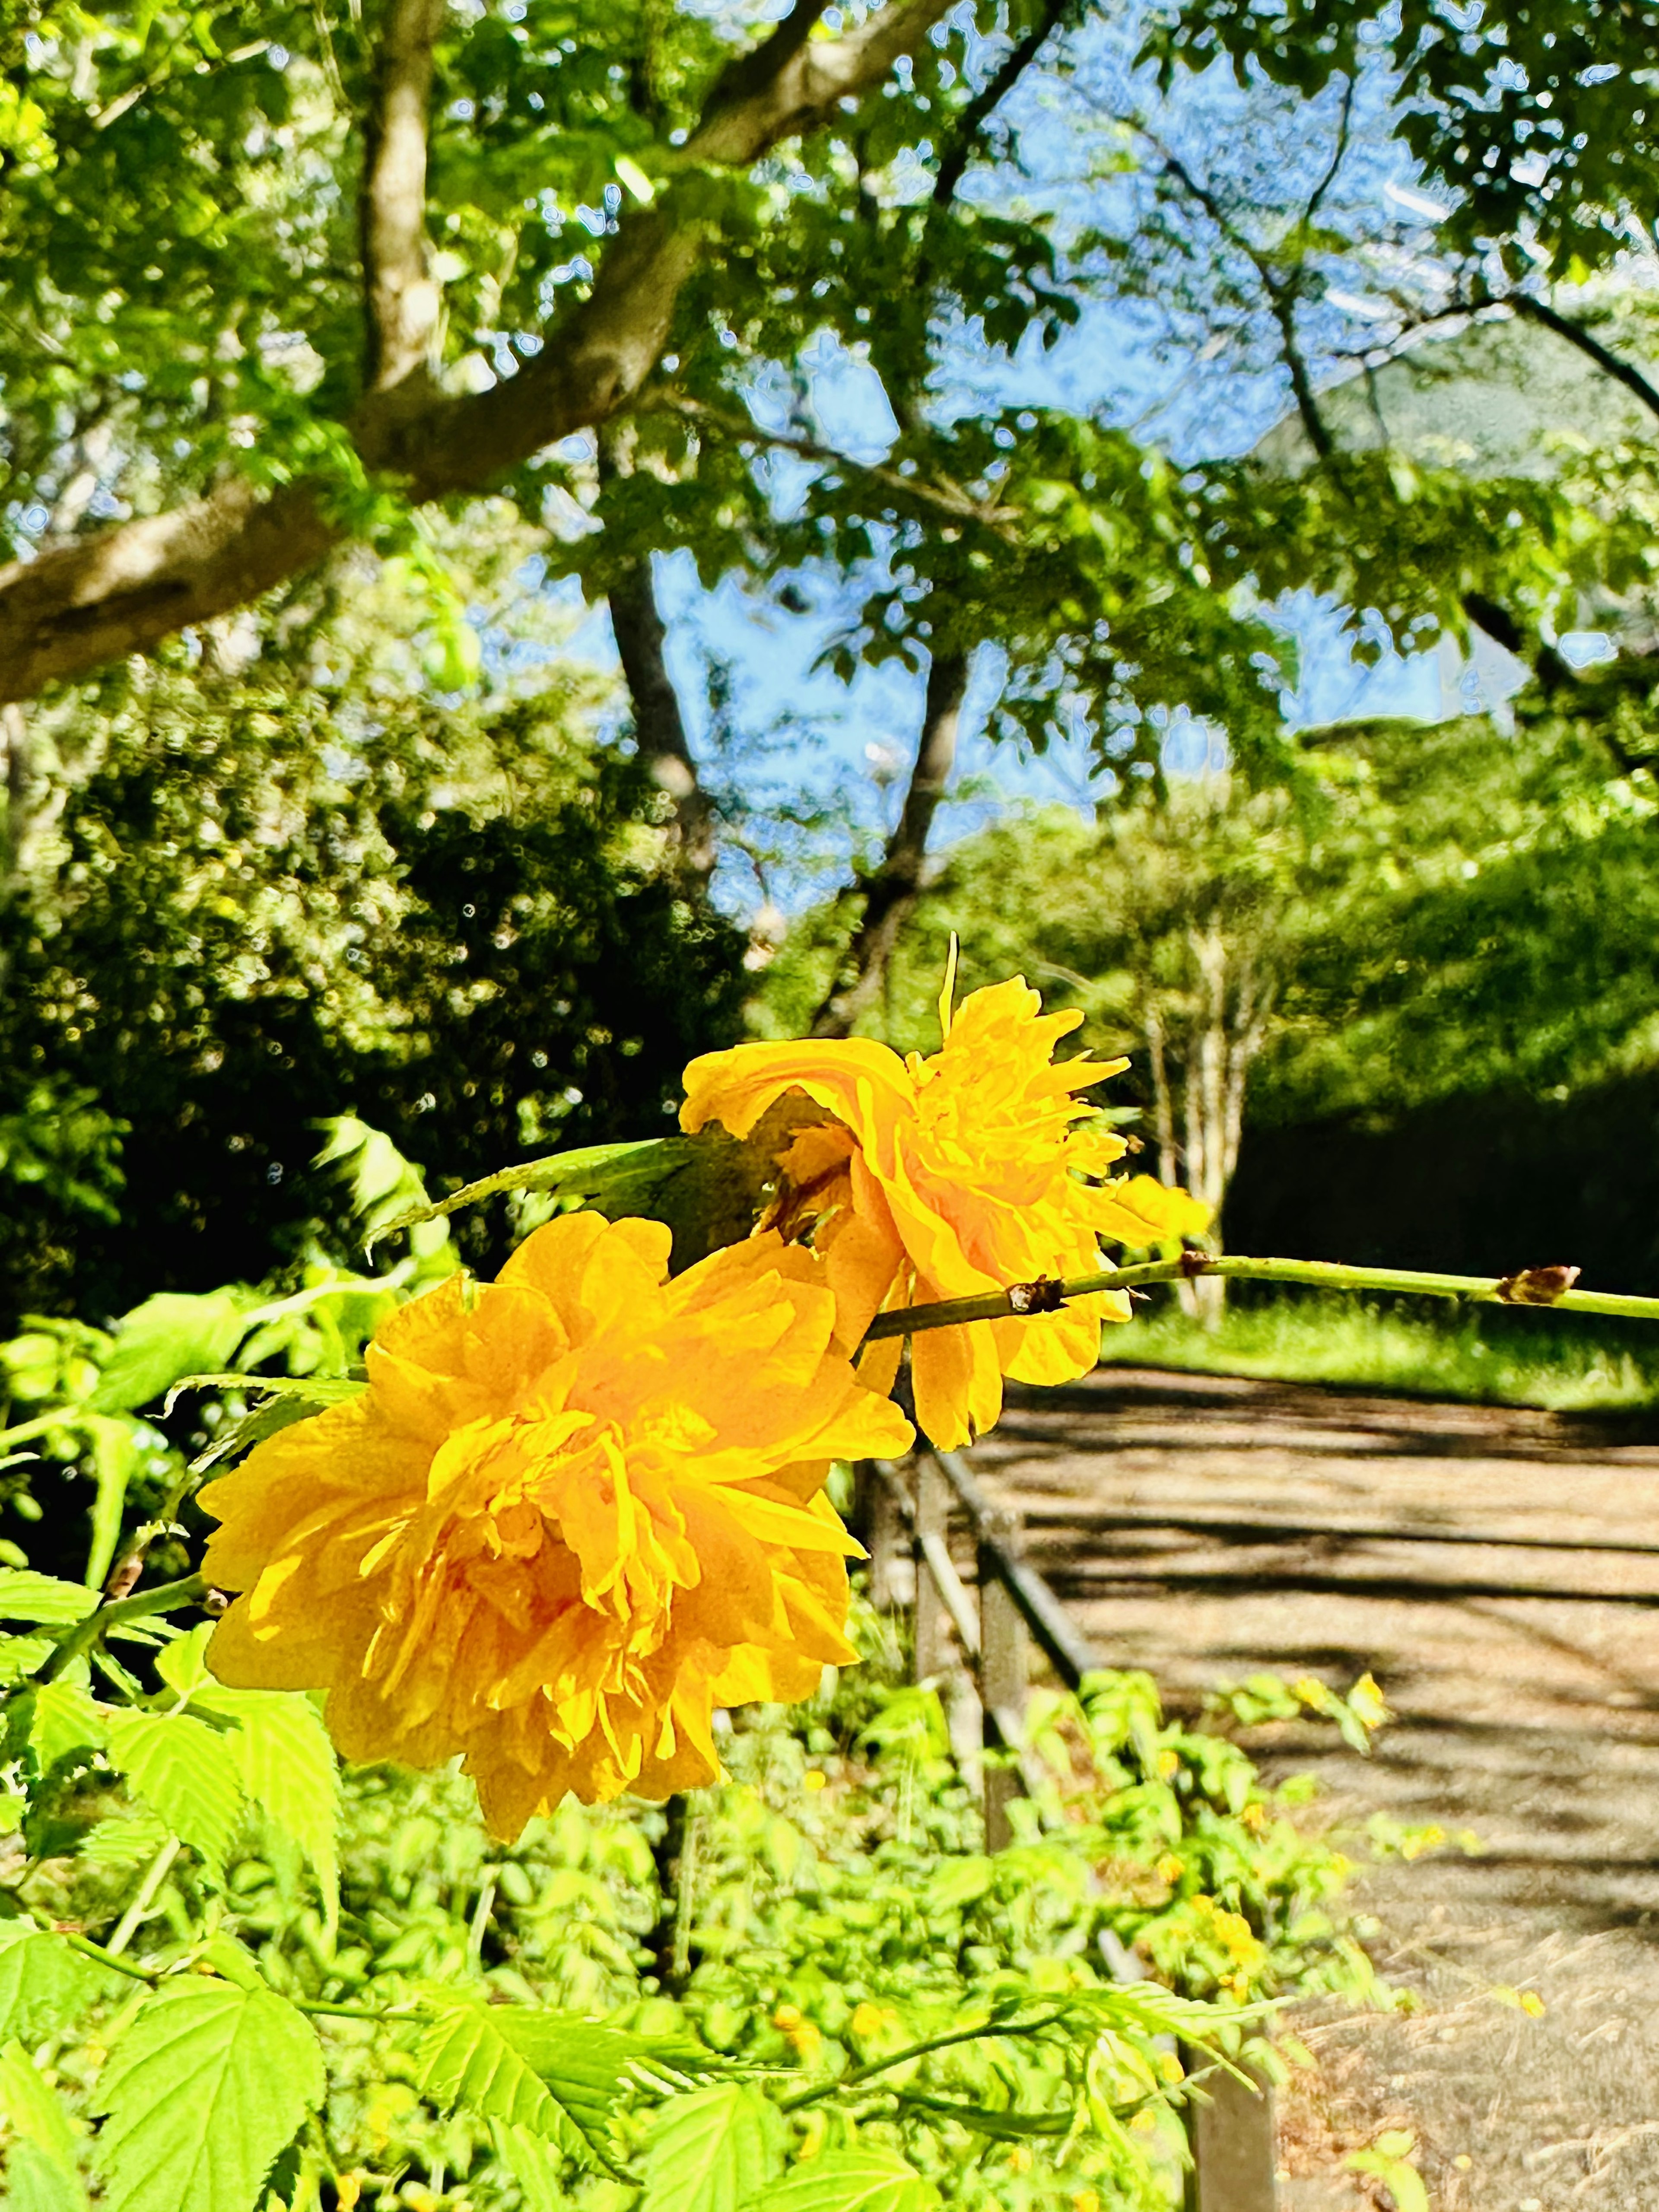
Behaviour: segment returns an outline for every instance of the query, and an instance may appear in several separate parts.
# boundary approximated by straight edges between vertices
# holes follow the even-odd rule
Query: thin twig
[[[1437,1297],[1465,1304],[1530,1305],[1605,1316],[1659,1321],[1659,1297],[1564,1290],[1550,1297],[1528,1297],[1519,1274],[1493,1279],[1304,1261],[1189,1252],[1175,1260],[1152,1261],[1059,1281],[1040,1281],[967,1297],[900,1309],[877,1316],[866,1333],[865,1342],[982,1321],[1030,1317],[1079,1297],[1113,1291],[1212,1276],[1298,1285],[1349,1292],[1373,1290],[1394,1294]]]
[[[136,1893],[102,1952],[106,1962],[118,1965],[118,1960],[149,1911],[181,1847],[179,1838],[170,1836],[158,1850]]]

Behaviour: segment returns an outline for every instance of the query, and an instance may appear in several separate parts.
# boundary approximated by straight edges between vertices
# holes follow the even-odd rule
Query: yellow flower
[[[1167,1884],[1173,1884],[1180,1880],[1184,1871],[1184,1862],[1174,1854],[1166,1852],[1156,1863],[1154,1872],[1158,1879]]]
[[[1382,1691],[1372,1675],[1368,1671],[1357,1680],[1348,1696],[1349,1708],[1368,1730],[1374,1730],[1383,1725],[1391,1717]]]
[[[1078,1058],[1054,1066],[1054,1046],[1082,1020],[1077,1012],[1042,1015],[1039,996],[1018,977],[970,994],[952,1014],[950,976],[940,1002],[942,1049],[926,1059],[861,1039],[744,1045],[697,1059],[686,1070],[682,1126],[691,1133],[714,1121],[741,1139],[788,1093],[800,1094],[803,1113],[779,1139],[777,1193],[768,1222],[821,1249],[842,1304],[843,1340],[854,1346],[878,1311],[1099,1270],[1101,1237],[1142,1248],[1202,1229],[1209,1215],[1188,1196],[1143,1176],[1103,1187],[1098,1180],[1127,1148],[1116,1134],[1073,1126],[1091,1110],[1077,1096],[1127,1064]],[[957,1447],[992,1426],[1001,1410],[1003,1376],[1038,1384],[1069,1381],[1096,1365],[1102,1322],[1130,1319],[1127,1297],[1098,1292],[1051,1315],[960,1325],[916,1335],[912,1354],[918,1420],[936,1445]],[[870,1347],[860,1370],[877,1389],[890,1388],[900,1352],[895,1339]]]
[[[822,1770],[807,1770],[803,1777],[803,1787],[809,1792],[822,1791],[827,1785],[828,1777]]]
[[[711,1716],[717,1706],[811,1695],[826,1663],[847,1662],[845,1557],[859,1553],[822,1492],[832,1457],[888,1455],[908,1444],[908,1423],[862,1386],[834,1342],[836,1304],[813,1255],[766,1236],[726,1249],[666,1283],[670,1231],[658,1224],[571,1213],[529,1237],[491,1286],[456,1277],[392,1316],[368,1351],[366,1393],[274,1436],[202,1497],[222,1525],[209,1544],[204,1572],[239,1597],[215,1630],[210,1663],[236,1686],[326,1690],[330,1732],[347,1757],[428,1767],[462,1753],[491,1830],[507,1839],[570,1793],[590,1803],[629,1790],[659,1797],[719,1777]]]
[[[1529,2017],[1537,2018],[1543,2016],[1547,2009],[1546,2003],[1536,1991],[1528,1990],[1521,1992],[1519,1999],[1520,2007]]]
[[[862,2001],[854,2009],[848,2021],[848,2031],[855,2037],[862,2040],[878,2034],[884,2027],[896,2021],[896,2014],[891,2008],[878,2007],[867,2001]]]
[[[779,2004],[772,2016],[772,2024],[781,2031],[799,2056],[808,2059],[815,2056],[823,2043],[822,2033],[815,2024],[807,2019],[795,2005],[787,2002]]]

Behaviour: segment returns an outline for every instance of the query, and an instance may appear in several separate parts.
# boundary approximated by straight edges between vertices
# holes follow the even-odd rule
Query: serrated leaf
[[[266,1378],[220,1375],[185,1376],[168,1395],[168,1408],[179,1391],[191,1388],[269,1389],[270,1394],[242,1414],[226,1420],[216,1432],[211,1443],[191,1462],[191,1473],[201,1475],[219,1463],[244,1453],[270,1436],[360,1394],[368,1387],[362,1381],[308,1378],[290,1386],[285,1382],[268,1384]]]
[[[682,1139],[651,1139],[594,1146],[559,1153],[511,1167],[465,1185],[440,1200],[407,1209],[375,1225],[365,1243],[366,1251],[396,1232],[447,1217],[465,1207],[498,1194],[526,1191],[559,1195],[598,1205],[598,1194],[625,1178],[629,1166],[643,1170],[647,1161]]]
[[[417,2057],[421,2092],[444,2111],[458,2102],[483,2118],[530,2129],[585,2166],[611,2164],[611,2121],[636,2069],[663,2059],[670,2046],[658,2039],[629,2034],[573,2015],[460,2001],[447,2002],[422,2039]]]
[[[558,2160],[545,2140],[524,2126],[509,2126],[499,2121],[490,2122],[493,2142],[498,2158],[505,2164],[523,2193],[526,2212],[569,2212],[569,2202],[562,2188]]]
[[[53,1639],[46,1637],[0,1636],[0,1687],[11,1687],[35,1673],[49,1656],[53,1647]]]
[[[107,1722],[82,1684],[66,1676],[41,1685],[24,1694],[29,1698],[28,1741],[40,1771],[45,1772],[67,1754],[83,1747],[101,1747],[107,1736]]]
[[[216,1684],[196,1697],[198,1706],[237,1722],[231,1741],[241,1784],[248,1797],[274,1826],[296,1845],[315,1874],[331,1924],[337,1914],[338,1875],[337,1838],[341,1802],[338,1763],[319,1711],[303,1694],[294,1692],[228,1690]]]
[[[248,1294],[229,1287],[205,1294],[157,1293],[118,1322],[113,1346],[87,1406],[92,1413],[131,1413],[161,1396],[179,1378],[197,1370],[224,1369],[246,1331]]]
[[[318,2038],[301,2013],[275,1993],[190,1977],[166,1983],[144,2002],[110,2053],[99,2084],[95,2109],[106,2115],[96,2158],[106,2182],[103,2212],[250,2212],[270,2163],[324,2097],[324,2072]]]
[[[69,1626],[84,1618],[100,1603],[99,1594],[82,1584],[68,1583],[33,1571],[0,1567],[0,1619],[50,1626]]]
[[[0,1941],[0,2037],[34,2041],[70,2025],[113,1984],[110,1974],[75,1950],[58,1935],[33,1930]]]
[[[646,2160],[645,2185],[638,2212],[737,2212],[782,2171],[781,2118],[775,2107],[749,2084],[732,2081],[669,2100],[662,2107],[652,2132]]]
[[[859,2148],[827,2153],[793,2170],[787,2178],[768,2191],[765,2212],[928,2212],[939,2203],[939,2191],[902,2157],[884,2150]]]
[[[76,1856],[86,1864],[113,1870],[150,1862],[168,1838],[169,1831],[159,1816],[148,1811],[101,1820],[88,1832]]]
[[[234,1750],[226,1735],[190,1714],[155,1714],[128,1711],[111,1717],[107,1750],[112,1762],[126,1777],[133,1790],[179,1839],[196,1851],[210,1881],[222,1885],[224,1861],[241,1813],[241,1787]]]

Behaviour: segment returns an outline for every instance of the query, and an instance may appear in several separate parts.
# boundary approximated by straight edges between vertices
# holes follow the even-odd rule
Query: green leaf
[[[559,2162],[544,2139],[522,2125],[508,2125],[498,2120],[489,2123],[497,2157],[507,2166],[522,2192],[526,2212],[568,2212],[569,2202],[561,2186]]]
[[[137,1445],[134,1428],[127,1419],[90,1414],[81,1417],[92,1444],[96,1490],[92,1512],[92,1534],[85,1579],[89,1589],[100,1592],[113,1562],[119,1539],[128,1484],[137,1459]]]
[[[98,1592],[81,1584],[70,1583],[32,1571],[0,1567],[0,1619],[54,1626],[69,1626],[84,1618],[100,1602]]]
[[[58,2203],[83,2212],[88,2200],[77,2171],[75,2137],[63,2104],[45,2082],[21,2042],[13,2039],[0,2050],[0,2113],[14,2134],[9,2161],[7,2205],[15,2212],[19,2203],[17,2151],[24,2147],[36,2154],[21,2162],[25,2176],[30,2175],[34,2203],[48,2205]]]
[[[114,1346],[88,1405],[91,1411],[107,1413],[132,1412],[161,1396],[179,1377],[203,1369],[224,1369],[246,1331],[248,1294],[229,1287],[204,1294],[158,1293],[129,1313],[117,1325]]]
[[[884,2150],[860,2148],[828,2153],[793,2170],[787,2179],[767,2192],[765,2212],[928,2212],[939,2203],[939,2191],[902,2157]]]
[[[250,2212],[270,2163],[325,2094],[323,2060],[315,2033],[295,2008],[272,1992],[191,1977],[167,1982],[146,2001],[113,2046],[98,2087],[96,2109],[107,2116],[98,2142],[97,2162],[106,2180],[103,2212]]]
[[[1430,2212],[1430,2203],[1421,2175],[1404,2157],[1395,2157],[1381,2148],[1352,2154],[1342,2161],[1346,2170],[1376,2178],[1388,2190],[1396,2212]]]
[[[125,1816],[117,1815],[100,1820],[87,1832],[77,1856],[85,1864],[115,1870],[149,1863],[168,1839],[169,1832],[165,1823],[154,1813],[138,1812]]]
[[[331,1924],[337,1913],[340,1786],[337,1760],[319,1711],[302,1693],[231,1690],[215,1685],[195,1698],[196,1705],[237,1722],[231,1742],[243,1790],[273,1826],[293,1841],[314,1871]]]
[[[419,2088],[443,2111],[459,2103],[485,2118],[529,2129],[584,2166],[611,2165],[611,2122],[628,2087],[645,2069],[694,2056],[690,2046],[626,2033],[573,2015],[447,2000],[418,2047]]]
[[[29,1694],[28,1741],[40,1770],[44,1773],[65,1755],[82,1747],[102,1746],[107,1735],[107,1723],[83,1685],[66,1677],[38,1686]]]
[[[598,1203],[598,1194],[633,1169],[656,1163],[664,1150],[677,1140],[653,1139],[599,1145],[555,1154],[502,1170],[466,1184],[438,1201],[408,1208],[377,1224],[365,1241],[366,1251],[393,1233],[448,1216],[467,1206],[501,1194],[526,1191],[560,1195],[579,1203]]]
[[[234,1748],[225,1735],[187,1713],[150,1714],[130,1711],[115,1715],[110,1721],[108,1747],[111,1762],[127,1777],[133,1790],[179,1839],[196,1851],[210,1881],[222,1885],[224,1861],[241,1813],[241,1787]]]
[[[638,2212],[736,2212],[782,2171],[781,2118],[775,2107],[749,2084],[730,2081],[670,2100],[662,2108],[652,2133],[647,2157],[645,2186]]]
[[[79,2176],[40,2145],[25,2138],[14,2142],[6,2155],[6,2212],[86,2212],[88,2199]]]
[[[674,1267],[682,1268],[710,1251],[748,1236],[754,1224],[774,1158],[769,1142],[754,1139],[740,1144],[716,1126],[691,1137],[675,1137],[602,1145],[548,1156],[468,1184],[434,1205],[410,1210],[384,1223],[374,1231],[378,1238],[504,1192],[530,1192],[556,1198],[567,1206],[588,1206],[612,1218],[641,1215],[665,1222],[674,1233]],[[817,1111],[796,1099],[788,1103],[796,1120]]]
[[[331,1407],[361,1395],[367,1386],[363,1382],[349,1379],[249,1377],[237,1373],[184,1376],[168,1395],[168,1408],[178,1393],[188,1389],[232,1389],[264,1394],[246,1412],[225,1420],[215,1433],[212,1442],[191,1463],[191,1474],[200,1475],[222,1462],[237,1457],[270,1436]]]
[[[109,1973],[74,1949],[59,1936],[33,1929],[16,1935],[0,1933],[0,2036],[32,2042],[69,2026],[113,1984]]]

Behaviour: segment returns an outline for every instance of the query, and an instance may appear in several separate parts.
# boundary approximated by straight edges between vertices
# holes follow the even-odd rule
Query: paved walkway
[[[1027,1549],[1110,1663],[1149,1668],[1175,1701],[1263,1668],[1347,1683],[1370,1668],[1399,1717],[1369,1762],[1328,1744],[1328,1731],[1267,1730],[1254,1747],[1280,1771],[1318,1771],[1336,1820],[1359,1825],[1374,1810],[1479,1836],[1480,1856],[1453,1850],[1371,1874],[1360,1899],[1380,1923],[1376,1949],[1386,1975],[1418,1993],[1415,2014],[1312,2025],[1322,2075],[1285,2112],[1287,2212],[1385,2202],[1340,2177],[1342,2156],[1389,2124],[1413,2126],[1437,2212],[1659,2212],[1659,1424],[1440,1404],[1317,1389],[1112,1368],[1067,1390],[1020,1393],[972,1462],[988,1491],[1024,1514]],[[1490,1994],[1496,1985],[1537,1991],[1547,2008],[1536,2020]]]

